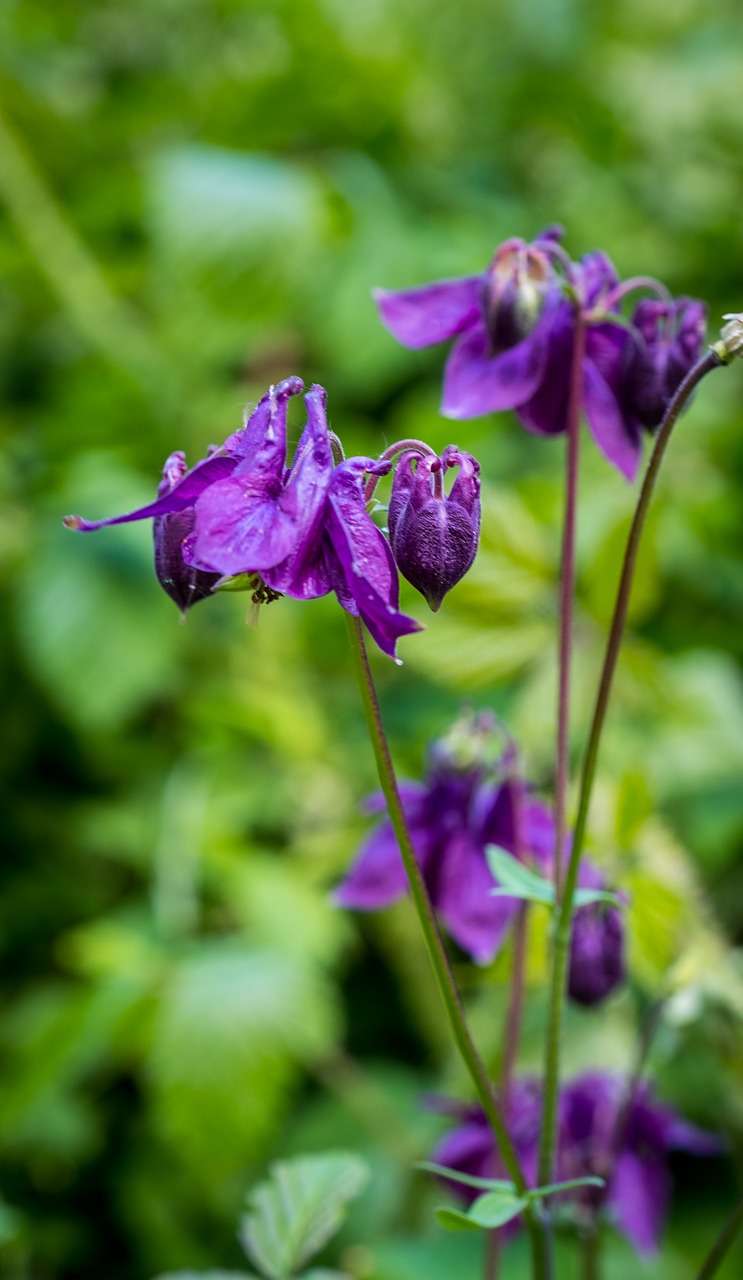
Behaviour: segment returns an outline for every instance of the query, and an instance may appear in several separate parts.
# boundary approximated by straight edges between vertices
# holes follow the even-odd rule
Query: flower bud
[[[542,250],[518,238],[512,238],[499,247],[485,279],[482,303],[485,323],[491,344],[491,355],[497,355],[522,341],[534,328],[542,312],[548,286],[552,277],[552,268],[547,254]]]
[[[577,909],[574,920],[569,965],[568,992],[571,999],[584,1006],[596,1005],[609,995],[625,978],[624,949],[624,925],[621,913],[616,907],[600,902],[595,902]]]
[[[473,563],[478,545],[480,521],[480,464],[469,454],[449,445],[440,458],[404,453],[398,462],[393,483],[388,520],[391,547],[399,569],[405,578],[422,593],[433,611],[438,611],[445,595],[462,577]],[[443,492],[442,473],[451,466],[458,466],[460,470],[449,495]]]
[[[652,430],[660,424],[668,404],[681,382],[700,356],[706,328],[706,306],[701,302],[686,297],[669,302],[653,299],[644,299],[638,303],[631,319],[636,333],[636,342],[629,348],[628,363],[624,381],[624,393],[628,408],[646,428]]]
[[[193,533],[195,522],[195,510],[192,506],[179,511],[155,517],[153,522],[154,555],[156,576],[162,587],[179,608],[183,612],[211,594],[221,575],[195,568],[185,562],[183,542]],[[170,455],[164,466],[162,479],[158,488],[158,498],[162,498],[173,490],[186,474],[188,470],[184,453],[179,450]]]

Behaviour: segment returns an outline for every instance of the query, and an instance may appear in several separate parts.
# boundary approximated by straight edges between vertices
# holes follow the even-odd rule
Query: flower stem
[[[743,1196],[729,1217],[716,1241],[713,1245],[697,1275],[697,1280],[711,1280],[717,1271],[732,1245],[736,1236],[743,1227]]]
[[[580,416],[583,387],[583,360],[585,349],[585,320],[580,309],[576,316],[568,410],[566,465],[566,488],[561,567],[558,662],[558,701],[555,778],[555,824],[556,830],[554,868],[556,892],[559,900],[562,878],[562,864],[567,825],[566,814],[569,767],[569,717],[574,595],[575,591],[575,547],[580,432]]]
[[[544,1076],[544,1101],[539,1170],[540,1185],[551,1181],[554,1159],[562,1025],[566,988],[574,899],[601,736],[625,624],[640,541],[658,473],[675,422],[694,389],[705,375],[725,362],[715,350],[710,350],[700,359],[683,380],[669,404],[652,451],[628,537],[591,728],[582,767],[578,808],[563,895],[559,906],[554,949]]]
[[[349,635],[354,656],[358,685],[365,717],[376,760],[379,778],[408,878],[411,894],[439,989],[455,1041],[496,1140],[503,1163],[518,1192],[523,1195],[527,1188],[525,1177],[516,1151],[508,1134],[504,1120],[496,1103],[491,1082],[472,1039],[454,974],[438,926],[431,901],[415,854],[403,809],[371,671],[360,621],[348,616]],[[532,1204],[523,1212],[532,1242],[535,1280],[546,1280],[541,1214]]]
[[[582,1280],[599,1280],[600,1270],[600,1229],[597,1222],[593,1221],[586,1229],[581,1241],[582,1263]]]

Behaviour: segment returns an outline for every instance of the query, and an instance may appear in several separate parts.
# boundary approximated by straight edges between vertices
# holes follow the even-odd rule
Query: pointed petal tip
[[[68,515],[63,518],[63,523],[66,528],[78,531],[83,530],[86,523],[80,515]]]
[[[277,384],[274,390],[274,394],[277,399],[283,399],[300,394],[304,388],[304,382],[299,376],[291,375]]]

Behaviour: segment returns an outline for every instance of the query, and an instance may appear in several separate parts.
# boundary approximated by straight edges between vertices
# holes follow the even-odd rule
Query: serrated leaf
[[[413,1167],[419,1170],[432,1173],[466,1185],[489,1190],[495,1190],[515,1192],[514,1184],[509,1181],[483,1178],[462,1173],[457,1170],[429,1161],[414,1162]]]
[[[304,1157],[276,1163],[271,1168],[269,1179],[255,1188],[249,1195],[250,1211],[243,1217],[240,1234],[242,1244],[260,1271],[272,1280],[282,1280],[293,1273],[324,1246],[344,1220],[347,1203],[360,1192],[368,1177],[367,1165],[356,1156],[342,1151]]]
[[[540,903],[550,906],[554,905],[555,895],[554,884],[532,871],[511,854],[495,845],[490,845],[485,848],[488,864],[493,875],[500,884],[489,892],[494,896],[507,896]]]
[[[530,1190],[527,1195],[529,1199],[537,1199],[583,1187],[593,1187],[602,1188],[606,1185],[604,1179],[594,1176],[587,1176],[547,1185]]]

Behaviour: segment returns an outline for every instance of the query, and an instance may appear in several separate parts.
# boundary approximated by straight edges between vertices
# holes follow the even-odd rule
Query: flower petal
[[[570,372],[573,345],[575,316],[572,304],[562,300],[557,309],[550,334],[547,356],[541,380],[533,395],[516,406],[516,410],[523,425],[536,435],[557,435],[566,431]]]
[[[214,455],[196,464],[172,490],[156,500],[132,512],[95,522],[87,521],[78,516],[65,517],[65,524],[69,527],[86,533],[107,526],[161,516],[181,511],[194,505],[198,497],[210,486],[228,476],[235,470],[237,459],[222,455]]]
[[[478,318],[481,313],[480,297],[483,284],[483,275],[446,280],[404,291],[372,290],[373,296],[379,308],[382,322],[399,342],[411,348],[418,349],[447,340],[459,333]]]
[[[610,1188],[609,1201],[619,1229],[630,1241],[641,1255],[653,1255],[658,1249],[670,1201],[670,1179],[664,1155],[652,1155],[644,1158],[625,1150],[618,1158]]]
[[[610,462],[631,482],[635,479],[642,452],[642,442],[638,435],[634,434],[622,413],[618,402],[606,381],[592,360],[586,359],[583,363],[584,389],[584,407],[590,430],[598,446]]]
[[[336,904],[342,907],[362,911],[373,911],[386,907],[403,895],[407,888],[407,876],[394,832],[390,823],[386,821],[373,831],[362,847],[348,874],[334,892],[333,897]]]
[[[466,833],[462,832],[448,842],[436,872],[437,879],[434,903],[451,936],[479,964],[489,964],[499,950],[505,935],[519,907],[517,899],[493,896],[489,892],[495,886],[482,849],[472,843]]]
[[[490,342],[483,322],[473,325],[457,340],[447,361],[441,410],[445,416],[457,419],[467,419],[488,413],[516,407],[534,396],[545,374],[553,329],[559,310],[559,296],[555,291],[548,295],[543,313],[531,333],[519,343],[494,357],[490,353]]]

